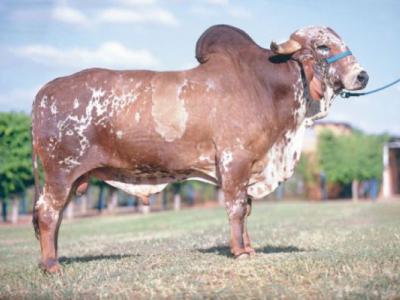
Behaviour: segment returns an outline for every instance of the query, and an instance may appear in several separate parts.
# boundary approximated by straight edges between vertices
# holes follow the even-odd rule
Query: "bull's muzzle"
[[[357,80],[361,87],[361,89],[366,87],[367,84],[369,79],[368,73],[366,71],[362,70],[357,76]]]
[[[346,90],[358,90],[362,89],[366,87],[369,79],[369,77],[367,73],[360,65],[356,64],[352,66],[352,67],[345,77],[343,79],[343,84]]]

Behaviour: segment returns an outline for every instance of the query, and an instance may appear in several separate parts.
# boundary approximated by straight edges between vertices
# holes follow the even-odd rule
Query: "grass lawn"
[[[125,298],[136,299],[185,298],[196,299],[211,298],[215,299],[304,298],[400,298],[400,203],[361,203],[357,204],[340,202],[319,204],[303,203],[256,203],[249,221],[250,232],[257,255],[247,260],[235,260],[230,257],[228,247],[229,227],[224,209],[203,209],[140,215],[109,216],[83,219],[63,223],[60,234],[60,252],[63,274],[50,276],[44,274],[38,269],[39,247],[30,225],[0,227],[0,298]]]

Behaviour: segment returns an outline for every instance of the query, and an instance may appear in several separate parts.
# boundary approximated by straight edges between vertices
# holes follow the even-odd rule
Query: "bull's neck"
[[[279,131],[294,130],[302,123],[305,118],[308,100],[308,89],[306,85],[306,81],[305,74],[300,65],[295,61],[288,58],[278,58],[272,54],[270,50],[264,50],[262,54],[257,59],[252,61],[253,67],[252,69],[256,72],[255,76],[259,81],[262,91],[261,95],[265,95],[263,101],[268,109],[273,109],[274,121]]]

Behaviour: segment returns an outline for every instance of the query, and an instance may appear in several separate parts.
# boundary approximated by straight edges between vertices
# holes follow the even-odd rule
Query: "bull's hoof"
[[[237,255],[235,255],[235,259],[240,260],[248,259],[250,257],[249,253],[245,252],[241,253]]]
[[[54,274],[61,273],[62,270],[60,265],[57,260],[50,260],[48,261],[39,263],[39,266],[42,271],[49,274]]]
[[[256,253],[255,249],[251,247],[245,247],[246,254],[247,252],[250,256],[254,256]]]

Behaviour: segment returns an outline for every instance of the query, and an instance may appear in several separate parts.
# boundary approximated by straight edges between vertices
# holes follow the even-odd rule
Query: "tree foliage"
[[[33,184],[33,178],[31,158],[31,133],[30,135],[31,120],[29,116],[21,113],[0,113],[0,198],[7,199],[12,195],[24,192],[26,188]]]
[[[318,146],[319,163],[321,168],[326,174],[328,181],[346,184],[350,183],[354,180],[366,180],[374,178],[381,179],[383,169],[382,154],[383,143],[387,140],[387,136],[383,135],[367,135],[360,132],[355,132],[349,135],[337,136],[329,131],[320,134]]]

